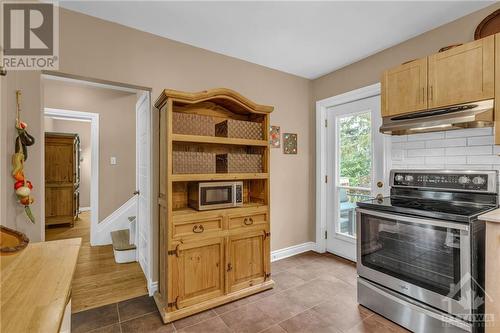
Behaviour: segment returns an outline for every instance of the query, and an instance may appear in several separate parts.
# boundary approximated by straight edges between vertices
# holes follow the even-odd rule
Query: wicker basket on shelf
[[[219,137],[237,138],[259,140],[263,140],[263,131],[262,124],[257,122],[245,121],[231,119],[215,124],[215,135]]]
[[[197,135],[208,136],[215,136],[215,124],[214,120],[210,117],[205,116],[196,114],[190,114],[177,112],[173,112],[172,127],[175,134]]]
[[[263,172],[263,163],[261,154],[250,154],[230,153],[225,154],[217,154],[216,159],[216,169],[217,173],[259,173]]]
[[[215,161],[217,156],[213,153],[201,152],[177,151],[173,151],[173,174],[208,174],[216,172]]]

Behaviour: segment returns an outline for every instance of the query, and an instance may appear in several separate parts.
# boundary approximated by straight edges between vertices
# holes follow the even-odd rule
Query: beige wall
[[[312,81],[312,100],[313,102],[372,84],[380,81],[381,74],[385,70],[410,60],[420,58],[435,53],[442,47],[449,45],[468,42],[474,40],[474,32],[478,24],[487,16],[495,10],[500,8],[500,2],[486,8],[454,21],[380,52],[374,55],[338,70]]]
[[[150,87],[154,99],[163,87],[189,91],[197,91],[215,87],[229,87],[257,102],[276,106],[271,118],[272,125],[281,125],[282,131],[299,133],[299,155],[282,155],[282,151],[274,148],[271,152],[271,200],[272,250],[315,240],[314,160],[314,101],[377,82],[383,69],[391,67],[407,60],[433,53],[442,46],[471,40],[473,31],[480,20],[500,5],[496,4],[491,7],[420,36],[328,75],[312,81],[176,42],[98,19],[64,10],[60,14],[60,72]],[[11,90],[16,84],[25,85],[29,95],[31,107],[26,111],[33,122],[38,118],[40,92],[35,89],[40,80],[36,74],[23,74],[22,78],[9,73]],[[41,158],[39,147],[35,147],[35,168],[33,178],[39,183],[41,175],[36,169]],[[32,123],[32,132],[40,137],[40,124]],[[8,201],[9,218],[13,216],[13,203]],[[12,94],[10,90],[8,107],[13,108]],[[11,147],[12,137],[8,135],[7,150]],[[157,124],[156,112],[152,123]],[[42,210],[41,206],[35,206],[36,211]]]
[[[78,134],[80,141],[81,158],[80,165],[80,177],[79,194],[80,208],[86,207],[90,207],[90,192],[91,170],[91,123],[89,122],[67,120],[53,119],[49,117],[45,117],[45,132],[54,132],[61,133]]]
[[[135,114],[136,94],[60,81],[50,80],[43,80],[44,96],[45,107],[52,108],[95,113],[99,113],[99,221],[103,220],[132,197],[135,189]],[[54,129],[71,129],[66,125],[61,125],[68,121],[54,120]],[[110,165],[110,159],[113,155],[117,160],[117,165]]]

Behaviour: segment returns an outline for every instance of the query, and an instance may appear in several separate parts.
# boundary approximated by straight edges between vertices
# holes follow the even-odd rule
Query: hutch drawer
[[[223,217],[216,217],[218,218],[198,220],[191,221],[177,222],[173,224],[173,238],[196,235],[204,235],[210,233],[221,231],[223,230]]]
[[[229,217],[229,229],[249,227],[260,225],[264,225],[268,223],[268,214],[265,212],[256,214],[249,215],[245,215],[239,216]]]

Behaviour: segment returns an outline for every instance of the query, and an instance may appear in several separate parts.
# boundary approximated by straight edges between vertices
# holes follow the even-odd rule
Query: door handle
[[[139,190],[135,190],[133,193],[133,195],[139,195],[140,193],[140,191]]]

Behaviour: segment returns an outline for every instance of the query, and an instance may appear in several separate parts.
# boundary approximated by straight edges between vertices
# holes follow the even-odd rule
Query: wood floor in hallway
[[[72,287],[72,312],[74,313],[118,302],[147,294],[147,289],[145,277],[138,263],[118,264],[114,261],[112,245],[98,246],[90,246],[90,212],[83,212],[75,223],[74,228],[66,227],[51,227],[46,230],[46,241],[79,237],[82,237],[82,244],[79,255]]]

